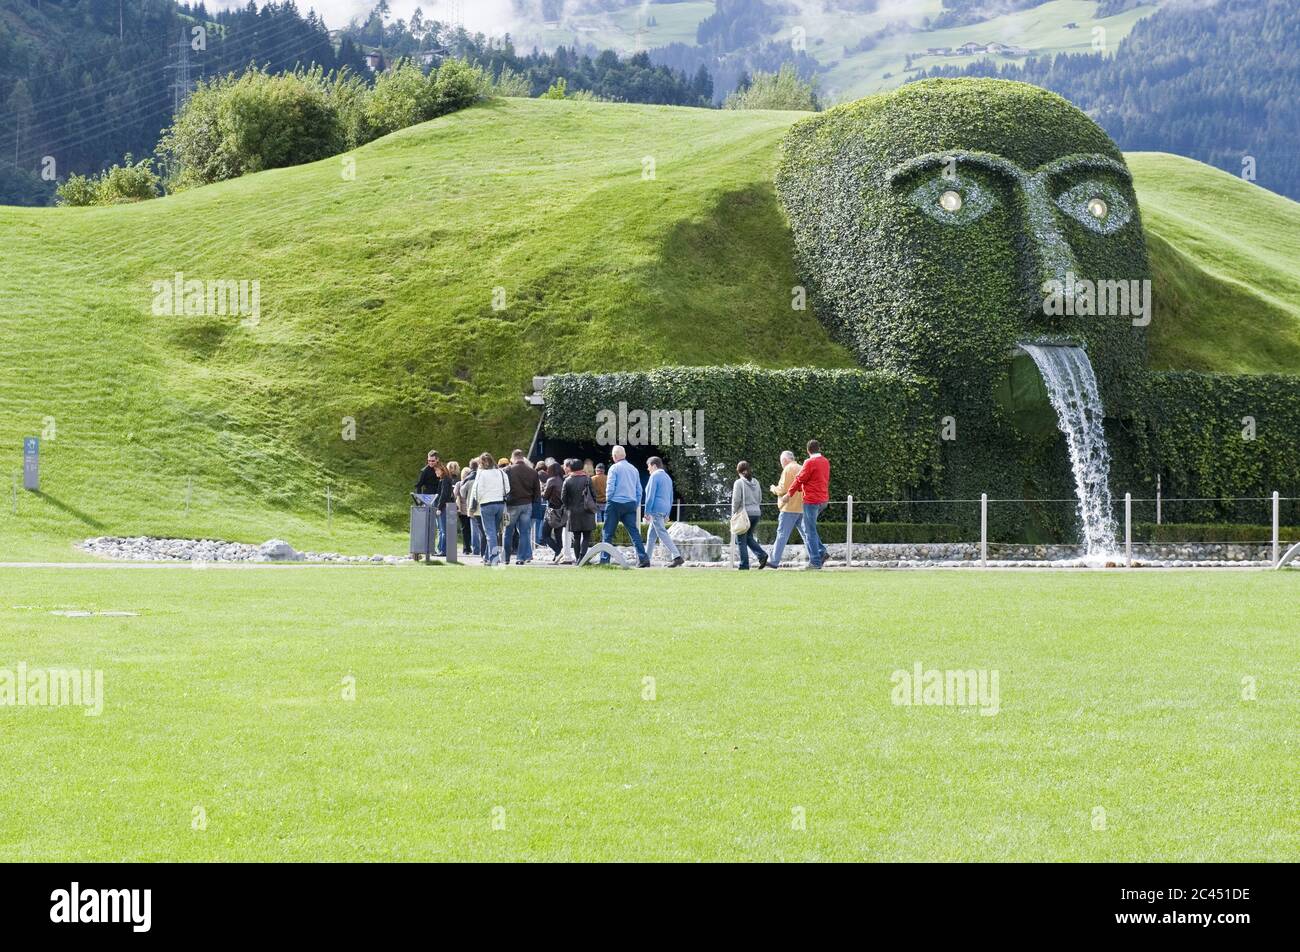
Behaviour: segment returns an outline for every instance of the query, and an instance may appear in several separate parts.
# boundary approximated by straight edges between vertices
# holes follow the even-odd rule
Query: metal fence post
[[[980,557],[982,566],[987,566],[987,506],[988,498],[987,493],[982,493],[980,501],[980,522],[981,526],[980,531],[981,536],[980,545]]]
[[[1275,490],[1272,494],[1272,562],[1275,566],[1279,559],[1280,554],[1279,509],[1279,492]]]
[[[332,496],[331,487],[327,485],[326,490],[327,512],[327,532],[332,530]]]
[[[679,522],[681,521],[681,507],[682,505],[680,499],[676,503],[676,517],[674,521]]]
[[[1132,567],[1131,538],[1131,507],[1132,499],[1130,491],[1125,493],[1125,551],[1126,565]]]
[[[184,511],[187,518],[190,510],[192,494],[192,476],[187,476],[187,486],[185,500],[185,507]]]
[[[1162,523],[1162,499],[1161,476],[1157,474],[1156,510],[1156,524],[1159,525]]]
[[[846,537],[846,545],[847,549],[846,562],[848,567],[853,567],[853,498],[851,494],[847,496]]]

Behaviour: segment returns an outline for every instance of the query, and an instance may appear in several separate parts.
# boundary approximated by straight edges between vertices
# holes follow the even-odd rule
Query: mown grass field
[[[1295,770],[1298,708],[1295,613],[1278,610],[1300,598],[1300,575],[1265,572],[1058,573],[892,572],[758,573],[451,568],[0,569],[0,668],[84,668],[104,671],[104,713],[93,718],[74,708],[0,707],[5,740],[0,783],[0,857],[6,860],[1227,860],[1292,860],[1300,848]],[[923,667],[998,671],[998,714],[985,717],[968,707],[893,705],[891,672]],[[49,613],[67,609],[136,611],[139,617],[61,617]],[[1256,700],[1242,699],[1246,677],[1256,679]],[[345,678],[355,678],[355,700],[343,700]]]
[[[781,136],[803,114],[700,110],[619,104],[505,100],[405,130],[357,151],[352,179],[342,158],[261,174],[138,205],[96,209],[0,209],[0,448],[0,559],[67,559],[74,541],[99,534],[204,535],[256,543],[278,534],[302,549],[400,552],[404,494],[431,446],[453,458],[529,445],[537,415],[521,399],[537,373],[751,362],[764,366],[849,366],[852,362],[809,312],[791,311],[791,288],[799,282],[770,176]],[[1300,370],[1300,289],[1289,269],[1300,228],[1300,205],[1194,162],[1160,154],[1131,157],[1157,276],[1152,365],[1251,372]],[[152,283],[179,272],[192,279],[260,281],[262,317],[254,327],[230,317],[154,315]],[[24,435],[42,435],[44,495],[10,494]],[[495,288],[507,306],[493,310]]]

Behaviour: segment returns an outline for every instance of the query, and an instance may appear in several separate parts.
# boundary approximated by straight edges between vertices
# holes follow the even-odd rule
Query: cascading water
[[[1059,428],[1065,434],[1074,480],[1087,557],[1104,556],[1114,551],[1117,531],[1109,486],[1109,453],[1103,426],[1103,409],[1092,367],[1085,352],[1076,346],[1021,343],[1021,347],[1034,360],[1046,385],[1050,401],[1057,415]]]

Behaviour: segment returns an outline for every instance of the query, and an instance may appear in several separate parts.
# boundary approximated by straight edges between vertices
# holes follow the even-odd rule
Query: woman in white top
[[[496,462],[490,454],[485,452],[480,456],[478,471],[471,490],[469,503],[472,512],[476,507],[483,524],[483,565],[497,565],[500,561],[500,528],[505,509],[505,501],[509,492],[508,474],[496,466]]]
[[[764,568],[769,560],[767,554],[757,542],[756,529],[761,513],[762,492],[758,481],[752,477],[748,462],[742,460],[737,466],[738,477],[733,485],[732,512],[733,516],[743,510],[747,513],[749,524],[749,530],[735,537],[739,547],[740,564],[739,569],[744,570],[749,569],[749,551],[752,549],[758,559],[760,569]]]

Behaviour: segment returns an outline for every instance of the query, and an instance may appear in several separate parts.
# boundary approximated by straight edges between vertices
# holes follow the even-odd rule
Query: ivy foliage
[[[1270,497],[1274,491],[1293,500],[1283,504],[1280,516],[1284,523],[1300,522],[1300,458],[1300,379],[1285,375],[1237,375],[1188,372],[1151,373],[1145,419],[1149,434],[1149,469],[1159,472],[1165,496],[1204,499],[1181,510],[1181,518],[1206,522],[1232,521],[1235,513],[1230,503],[1219,501],[1227,497]]]
[[[779,453],[788,448],[803,458],[806,441],[818,438],[832,464],[832,497],[904,498],[908,489],[932,482],[938,463],[938,421],[926,387],[907,376],[890,372],[816,369],[776,370],[742,367],[669,367],[645,373],[567,374],[551,377],[545,389],[545,433],[552,438],[590,443],[597,432],[600,411],[619,412],[620,402],[630,411],[702,411],[702,454],[697,457],[661,434],[656,446],[674,477],[679,492],[687,498],[716,501],[724,488],[728,500],[736,462],[748,459],[764,487],[779,478]]]
[[[775,183],[792,225],[799,267],[810,287],[819,318],[866,366],[935,379],[944,391],[968,390],[976,407],[986,404],[1019,341],[1072,340],[1087,349],[1108,407],[1128,406],[1129,384],[1141,374],[1145,359],[1145,330],[1128,316],[1046,316],[1042,286],[1048,280],[1132,281],[1150,278],[1137,201],[1119,150],[1100,127],[1065,99],[1033,86],[997,80],[931,80],[838,107],[795,124],[784,141]],[[1094,196],[1106,198],[1106,221],[1095,222],[1077,211]],[[950,192],[957,196],[950,211],[939,203]]]

